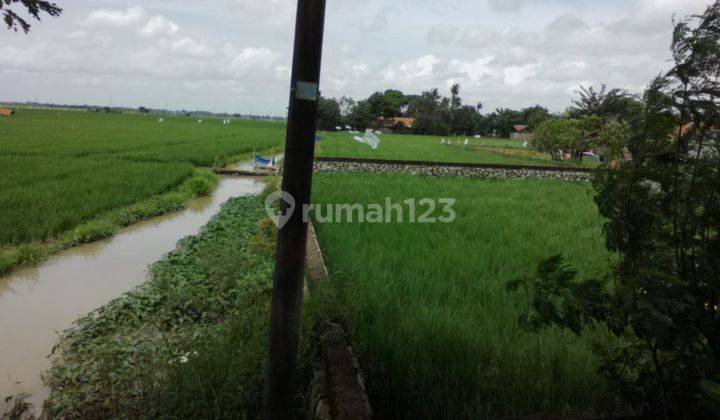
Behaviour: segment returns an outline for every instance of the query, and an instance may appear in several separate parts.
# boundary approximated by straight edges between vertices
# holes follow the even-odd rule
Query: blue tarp
[[[262,156],[255,154],[254,156],[253,163],[258,165],[267,166],[275,166],[276,162],[274,157],[271,159],[267,159],[262,157]]]

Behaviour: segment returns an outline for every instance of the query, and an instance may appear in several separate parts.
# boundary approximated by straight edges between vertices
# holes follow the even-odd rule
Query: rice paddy
[[[164,116],[161,123],[156,116],[136,114],[104,114],[79,111],[19,109],[14,116],[0,121],[0,207],[0,247],[50,239],[107,211],[130,205],[176,188],[192,176],[194,167],[211,167],[214,163],[257,150],[279,149],[284,131],[283,123],[240,121],[225,126],[220,119],[206,118],[199,124],[197,118]]]
[[[353,137],[360,134],[353,134],[346,132],[321,133],[321,141],[316,143],[316,156],[377,159],[425,161],[471,163],[505,165],[549,166],[597,166],[593,161],[586,161],[581,164],[553,161],[549,155],[536,152],[525,146],[524,141],[505,139],[493,139],[487,138],[479,139],[468,137],[466,146],[465,137],[445,138],[429,136],[386,134],[380,135],[381,143],[377,150],[373,150],[366,145],[355,141]],[[452,140],[452,145],[448,144]]]
[[[397,203],[409,198],[455,197],[456,220],[449,224],[388,224],[328,223],[315,225],[332,279],[332,288],[337,300],[329,305],[349,326],[353,344],[364,368],[373,411],[380,418],[477,418],[530,415],[539,413],[565,415],[601,406],[604,386],[596,374],[597,362],[586,342],[565,332],[552,329],[533,334],[521,328],[517,321],[527,303],[523,295],[505,291],[507,281],[533,274],[539,260],[561,253],[582,275],[602,275],[613,257],[603,247],[602,223],[592,199],[592,189],[586,185],[546,181],[500,181],[420,177],[405,175],[315,174],[313,198],[317,204],[344,203],[384,203],[387,196]]]
[[[14,116],[0,120],[0,210],[0,248],[50,240],[109,211],[131,205],[177,188],[192,176],[194,167],[218,166],[256,151],[280,150],[284,137],[284,123],[259,121],[234,121],[225,125],[223,119],[191,117],[109,113],[94,113],[83,111],[28,109],[20,108]],[[557,165],[551,160],[524,147],[521,141],[502,139],[469,139],[467,147],[457,138],[455,146],[442,145],[439,137],[403,135],[383,135],[381,147],[375,151],[354,141],[351,133],[321,133],[322,141],[317,143],[317,156],[467,162],[518,165]]]

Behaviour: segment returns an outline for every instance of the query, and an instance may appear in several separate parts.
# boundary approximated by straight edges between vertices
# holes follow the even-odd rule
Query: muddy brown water
[[[48,356],[60,333],[80,317],[118,297],[147,280],[148,266],[173,249],[179,239],[198,232],[229,198],[259,193],[265,185],[260,178],[224,177],[213,196],[191,200],[185,210],[132,225],[109,239],[72,248],[57,254],[37,267],[18,270],[0,278],[0,416],[4,411],[4,397],[29,392],[28,402],[33,403],[36,414],[49,393],[39,375],[50,367]]]

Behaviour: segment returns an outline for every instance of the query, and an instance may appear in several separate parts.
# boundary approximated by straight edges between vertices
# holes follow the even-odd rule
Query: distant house
[[[528,126],[524,125],[514,125],[510,134],[510,138],[516,140],[520,140],[527,141],[532,140],[534,136],[530,131]]]
[[[386,133],[391,133],[397,131],[400,129],[410,129],[413,127],[415,119],[408,117],[398,117],[388,118],[378,117],[375,123],[376,128]]]
[[[679,132],[677,131],[673,131],[670,136],[672,140],[677,140],[680,136],[684,137],[691,133],[695,128],[695,126],[693,122],[689,122],[680,127],[679,128]]]
[[[14,110],[13,110],[9,108],[0,108],[0,116],[7,117],[8,117],[14,114]]]
[[[717,140],[708,139],[704,145],[697,145],[689,150],[688,151],[689,155],[705,157],[718,154],[718,145]],[[693,122],[691,122],[679,127],[669,135],[670,141],[676,141],[680,138],[690,135],[695,134],[697,128]],[[714,127],[710,127],[709,131],[712,139],[718,139],[717,131]],[[702,129],[705,126],[701,126]]]

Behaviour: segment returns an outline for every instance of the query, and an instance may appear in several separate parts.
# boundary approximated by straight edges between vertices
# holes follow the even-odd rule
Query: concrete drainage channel
[[[348,337],[342,325],[333,322],[322,335],[321,352],[313,362],[313,375],[311,387],[308,418],[320,420],[364,420],[372,418],[372,412],[367,394],[361,369],[348,342]],[[311,282],[315,283],[327,281],[328,273],[315,233],[314,227],[310,223],[308,232],[307,253],[307,271]]]

